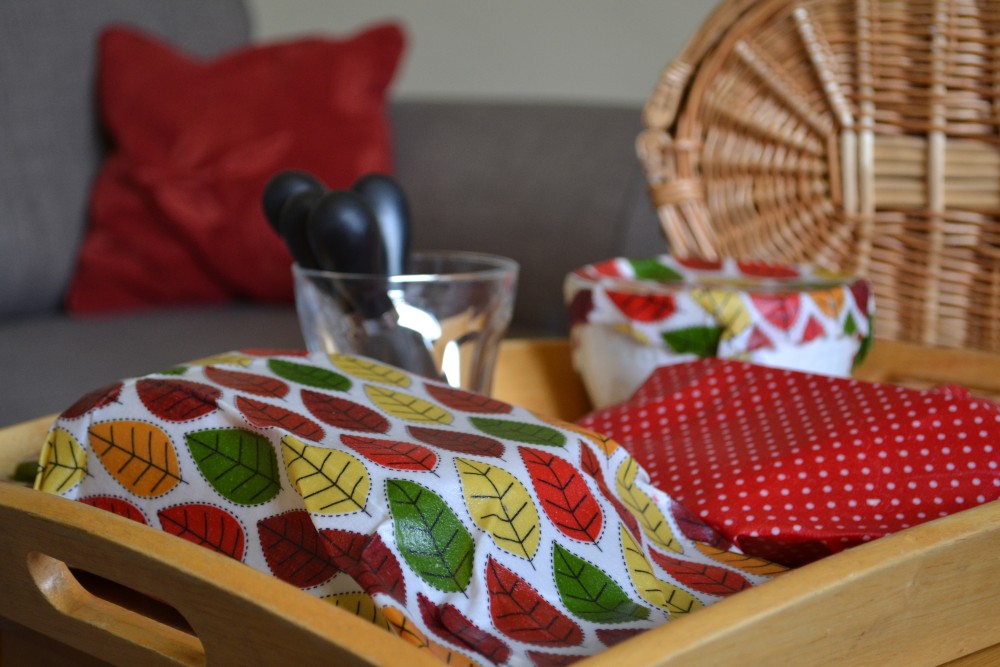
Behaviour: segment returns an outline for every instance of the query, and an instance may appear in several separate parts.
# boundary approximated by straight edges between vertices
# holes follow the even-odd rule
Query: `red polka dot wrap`
[[[620,441],[649,473],[652,484],[670,494],[747,553],[790,565],[801,565],[828,554],[1000,497],[1000,407],[953,386],[924,391],[761,367],[744,362],[708,359],[658,368],[629,401],[584,416],[580,423]]]

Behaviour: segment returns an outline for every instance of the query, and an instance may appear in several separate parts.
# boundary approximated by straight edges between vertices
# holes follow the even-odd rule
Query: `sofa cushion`
[[[95,117],[93,85],[95,36],[111,21],[140,25],[203,57],[245,42],[249,33],[248,15],[241,0],[178,3],[174,0],[33,0],[0,3],[0,32],[4,50],[0,62],[0,89],[4,98],[0,106],[0,257],[0,316],[55,310],[60,304],[73,267],[85,221],[86,200],[103,151]]]
[[[403,53],[403,33],[397,25],[385,23],[344,39],[308,38],[243,48],[210,61],[196,60],[165,42],[133,29],[112,28],[101,36],[98,89],[102,116],[114,146],[95,184],[91,204],[91,221],[66,303],[72,313],[88,313],[177,304],[217,302],[233,298],[274,301],[291,300],[290,254],[263,217],[259,197],[268,178],[279,169],[294,168],[310,171],[332,187],[346,187],[365,172],[391,170],[391,146],[383,99]]]

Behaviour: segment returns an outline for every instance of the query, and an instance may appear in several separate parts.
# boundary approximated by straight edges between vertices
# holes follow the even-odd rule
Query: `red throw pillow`
[[[211,60],[196,59],[149,35],[124,27],[109,28],[99,39],[98,100],[112,147],[94,185],[90,207],[90,221],[67,298],[67,310],[78,315],[146,307],[215,302],[232,299],[291,301],[290,253],[262,216],[261,195],[267,179],[278,170],[293,168],[312,172],[333,188],[347,187],[364,172],[391,171],[391,143],[385,108],[387,92],[404,50],[404,34],[398,25],[386,23],[341,40],[315,38],[243,48]]]

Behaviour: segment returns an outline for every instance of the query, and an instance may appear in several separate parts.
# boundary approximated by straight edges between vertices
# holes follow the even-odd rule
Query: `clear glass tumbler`
[[[488,394],[492,385],[493,371],[500,342],[511,320],[519,265],[513,260],[495,255],[457,251],[414,252],[406,274],[388,276],[305,269],[295,264],[293,270],[297,311],[307,350],[315,352],[359,354],[471,391]]]

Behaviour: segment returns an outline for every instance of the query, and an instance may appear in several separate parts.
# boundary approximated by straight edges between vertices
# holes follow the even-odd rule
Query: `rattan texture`
[[[718,6],[660,78],[644,110],[645,127],[636,144],[670,250],[679,255],[806,263],[870,278],[876,291],[876,336],[931,345],[1000,351],[1000,0],[812,0],[729,0]]]

